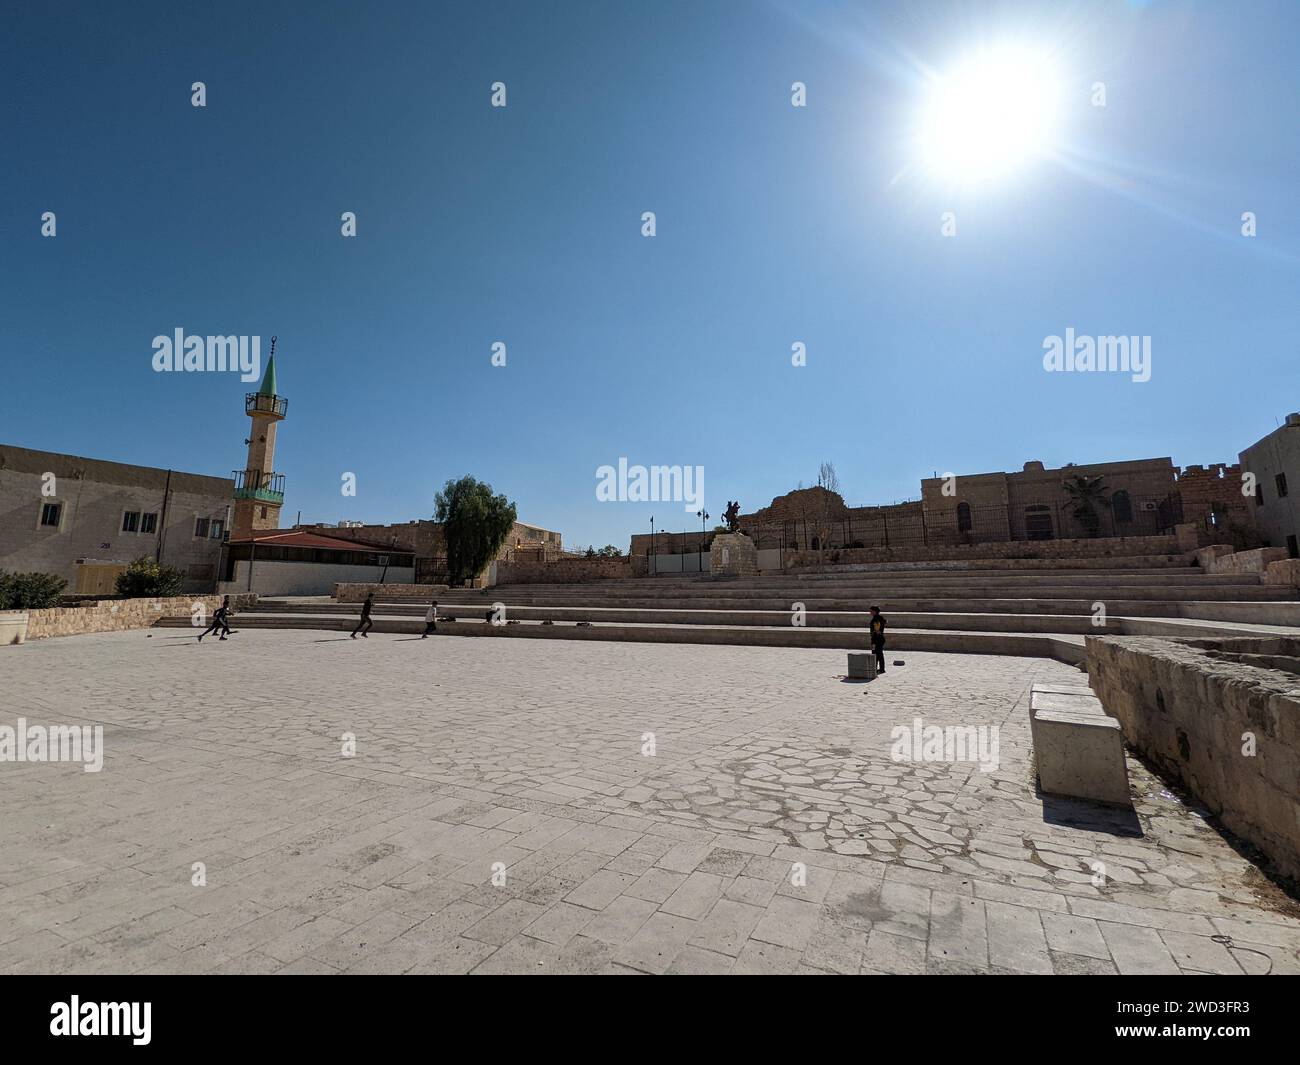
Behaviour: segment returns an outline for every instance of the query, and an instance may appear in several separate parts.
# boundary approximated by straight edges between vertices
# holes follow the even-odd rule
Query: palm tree
[[[1062,487],[1070,498],[1073,514],[1083,527],[1088,537],[1097,537],[1100,532],[1100,519],[1097,506],[1108,502],[1108,496],[1103,485],[1101,476],[1091,478],[1084,475],[1076,475],[1062,482]]]

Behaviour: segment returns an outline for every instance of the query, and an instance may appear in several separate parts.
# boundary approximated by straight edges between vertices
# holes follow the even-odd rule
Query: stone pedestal
[[[710,552],[710,571],[713,576],[736,577],[754,576],[758,573],[757,549],[752,540],[743,533],[719,533],[714,536]]]

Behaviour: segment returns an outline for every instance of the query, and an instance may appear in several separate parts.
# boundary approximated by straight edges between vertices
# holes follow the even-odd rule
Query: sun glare
[[[1050,153],[1055,142],[1061,88],[1049,55],[1023,46],[1004,46],[975,53],[946,74],[933,80],[925,103],[920,130],[921,155],[926,169],[934,179],[955,184],[979,184],[1003,177]]]

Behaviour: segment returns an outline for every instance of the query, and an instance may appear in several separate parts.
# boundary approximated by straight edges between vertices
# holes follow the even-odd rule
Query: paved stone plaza
[[[1026,704],[1031,681],[1079,678],[1077,670],[1045,659],[906,653],[906,665],[869,684],[846,683],[844,651],[381,635],[354,641],[337,632],[248,630],[221,644],[164,629],[40,641],[2,650],[5,724],[105,724],[103,772],[68,764],[0,763],[0,972],[171,972],[1056,973],[1300,973],[1300,909],[1208,823],[1131,758],[1137,817],[1033,793]],[[892,761],[890,731],[919,717],[928,725],[1000,725],[1000,764]],[[191,884],[197,862],[206,866],[206,887]],[[342,756],[346,733],[355,735],[355,757]]]

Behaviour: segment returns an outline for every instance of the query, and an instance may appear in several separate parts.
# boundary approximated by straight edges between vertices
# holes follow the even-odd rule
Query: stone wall
[[[1087,637],[1086,652],[1090,682],[1108,714],[1120,720],[1126,741],[1161,771],[1186,788],[1233,832],[1263,850],[1285,877],[1300,881],[1300,685],[1294,672],[1300,640],[1278,637],[1171,640],[1152,637]]]
[[[1176,488],[1181,500],[1184,520],[1208,527],[1210,518],[1216,519],[1214,527],[1222,537],[1226,534],[1243,548],[1258,546],[1261,542],[1255,528],[1255,506],[1252,498],[1243,495],[1242,467],[1238,464],[1215,463],[1208,466],[1192,465],[1182,468],[1177,477]]]
[[[625,556],[616,558],[584,558],[562,559],[551,562],[496,562],[496,581],[497,585],[539,583],[580,583],[593,580],[630,578],[635,575],[629,558]]]
[[[191,615],[195,604],[202,603],[208,618],[222,602],[222,596],[206,596],[104,600],[85,603],[77,606],[28,611],[27,639],[146,628],[162,617]],[[231,606],[238,611],[257,603],[256,594],[231,595]]]
[[[833,567],[838,564],[890,562],[1001,559],[1016,560],[1045,559],[1060,560],[1083,559],[1137,559],[1141,556],[1179,556],[1184,554],[1179,548],[1177,537],[1172,535],[998,542],[964,545],[908,545],[890,548],[841,549],[822,552],[786,552],[785,568]],[[1135,565],[1147,565],[1147,559],[1141,558]]]

